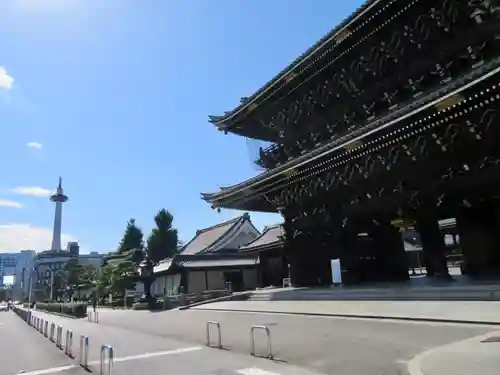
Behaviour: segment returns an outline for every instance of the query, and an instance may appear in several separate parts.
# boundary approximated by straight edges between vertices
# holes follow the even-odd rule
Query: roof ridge
[[[239,217],[235,218],[233,224],[232,222],[230,228],[227,229],[226,232],[219,237],[205,248],[202,252],[203,253],[211,251],[209,249],[211,248],[228,235],[229,232],[234,228],[235,228],[237,224],[240,224],[240,228],[242,226],[245,221],[246,220],[247,220],[251,223],[250,217],[248,213],[245,213]],[[229,223],[230,221],[226,222]]]
[[[219,223],[205,228],[199,229],[196,230],[196,235],[221,227],[229,224],[233,224],[242,219],[249,217],[249,213],[244,213],[243,215],[230,219],[224,222]]]
[[[267,226],[268,225],[265,226],[263,231],[255,238],[249,242],[245,244],[239,246],[239,248],[242,248],[249,247],[258,240],[262,238],[266,233],[273,229],[275,229],[279,228],[283,226],[283,223],[277,223],[279,224],[274,224]]]
[[[202,235],[210,232],[214,230],[228,226],[224,233],[200,250],[203,252],[211,248],[216,244],[230,232],[235,226],[239,224],[243,224],[245,221],[249,221],[251,224],[250,214],[246,212],[242,215],[218,224],[205,228],[197,230],[194,237],[185,244],[181,249],[180,254],[184,253],[185,250],[198,238]]]

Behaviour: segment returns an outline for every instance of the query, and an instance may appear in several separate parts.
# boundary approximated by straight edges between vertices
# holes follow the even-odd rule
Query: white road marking
[[[200,350],[205,348],[197,346],[195,347],[190,347],[164,351],[156,352],[145,353],[137,355],[126,356],[126,357],[115,358],[114,362],[116,363],[134,360],[144,359],[167,355],[180,354]],[[99,361],[95,361],[96,363],[100,363]]]
[[[268,371],[253,367],[254,368],[249,368],[238,370],[235,372],[242,375],[280,375],[280,374],[273,372]]]
[[[128,356],[115,358],[114,361],[116,363],[150,358],[169,355],[180,354],[196,351],[203,349],[205,347],[196,346],[194,347],[190,347],[156,352],[152,352],[135,355]],[[56,373],[78,368],[81,366],[73,364],[69,365],[28,372],[24,372],[24,375],[42,375]],[[88,362],[89,365],[96,365],[100,364],[100,360]],[[258,373],[254,374],[247,374],[250,375],[276,375],[278,374],[266,373]],[[241,375],[247,375],[246,373]]]
[[[31,372],[22,372],[23,374],[28,375],[40,375],[49,374],[66,371],[80,367],[81,366],[75,365],[65,365],[67,366],[63,366],[46,369],[33,371]]]

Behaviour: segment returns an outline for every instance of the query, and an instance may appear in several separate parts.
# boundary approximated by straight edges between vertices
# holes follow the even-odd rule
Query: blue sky
[[[236,211],[223,211],[219,214],[199,198],[201,192],[212,192],[258,174],[250,161],[250,152],[245,138],[221,134],[208,121],[208,115],[217,115],[236,106],[241,97],[250,95],[359,6],[362,1],[296,0],[0,0],[0,158],[3,162],[0,177],[0,252],[29,248],[44,249],[50,246],[53,207],[47,198],[48,192],[55,189],[59,175],[63,176],[63,185],[71,200],[64,205],[63,240],[77,239],[86,251],[110,251],[116,248],[128,219],[134,217],[147,236],[153,224],[152,217],[161,207],[171,210],[181,239],[188,240],[196,230],[241,214]],[[252,213],[252,219],[258,228],[279,221],[279,216]]]

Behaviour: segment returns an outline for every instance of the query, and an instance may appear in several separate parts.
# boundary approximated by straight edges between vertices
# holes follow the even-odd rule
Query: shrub
[[[42,303],[38,302],[35,309],[43,311],[59,313],[69,315],[77,318],[81,318],[87,316],[87,303],[83,302],[57,303],[54,302],[50,303]]]

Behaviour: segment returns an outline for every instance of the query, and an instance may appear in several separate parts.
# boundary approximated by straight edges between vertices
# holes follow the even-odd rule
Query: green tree
[[[141,249],[144,247],[143,234],[142,230],[136,225],[134,217],[127,222],[126,230],[120,242],[118,249],[118,253],[124,253],[130,250],[135,249]]]
[[[134,287],[137,274],[137,268],[134,262],[128,260],[124,260],[113,266],[111,274],[111,289],[114,293],[118,294],[123,295],[126,289],[131,289]]]
[[[97,292],[100,297],[104,297],[105,296],[110,292],[111,288],[112,276],[113,272],[113,268],[111,265],[107,265],[103,267],[102,267],[97,277]]]
[[[85,265],[84,268],[83,278],[85,283],[92,283],[97,281],[98,275],[98,267],[94,265],[90,264],[91,265]]]
[[[178,245],[178,231],[172,227],[173,215],[168,211],[162,208],[156,215],[154,219],[156,226],[150,235],[147,240],[147,250],[150,260],[156,263],[162,260],[173,256],[177,253]]]
[[[74,286],[82,284],[85,282],[85,267],[76,261],[72,260],[65,264],[63,269],[66,273],[67,277],[67,284],[73,287]]]
[[[54,293],[53,297],[56,301],[57,300],[63,296],[64,292],[63,292],[68,284],[68,273],[65,269],[60,269],[55,272],[53,281],[54,283],[53,290],[54,288]]]

